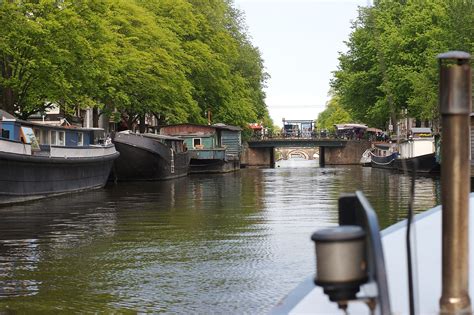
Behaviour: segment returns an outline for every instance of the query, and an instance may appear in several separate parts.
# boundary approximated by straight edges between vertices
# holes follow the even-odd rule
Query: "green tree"
[[[99,2],[83,1],[80,6],[68,1],[59,2],[50,0],[37,2],[19,1],[3,1],[0,5],[0,39],[0,52],[2,60],[1,66],[0,89],[2,95],[0,107],[11,113],[17,113],[24,118],[35,112],[43,110],[53,103],[60,104],[65,109],[73,108],[78,101],[85,104],[93,103],[100,92],[96,84],[104,80],[105,71],[98,70],[103,62],[102,45],[106,42],[107,30],[101,17],[105,12],[105,7]]]
[[[318,117],[316,121],[316,125],[319,130],[327,130],[334,131],[335,129],[334,124],[349,123],[353,122],[351,116],[339,103],[339,97],[332,97],[330,101],[329,100],[327,104],[327,108],[323,112],[319,113]]]
[[[390,118],[394,124],[400,117],[401,113],[407,110],[409,116],[422,120],[436,120],[438,115],[437,106],[438,73],[436,55],[447,50],[459,50],[472,51],[474,28],[474,5],[472,1],[456,0],[402,1],[378,0],[373,7],[359,9],[359,17],[353,24],[353,30],[347,43],[348,51],[340,55],[338,68],[331,83],[336,95],[340,97],[341,106],[350,111],[355,119],[382,128],[386,127]]]
[[[376,126],[380,126],[384,125],[387,119],[386,114],[386,109],[376,105],[378,100],[383,97],[383,93],[379,88],[383,81],[380,69],[380,64],[378,56],[378,43],[374,40],[376,32],[373,23],[373,14],[371,8],[360,8],[358,17],[353,23],[353,30],[347,43],[348,49],[347,53],[340,54],[338,69],[334,73],[334,77],[331,82],[331,86],[335,94],[338,98],[338,102],[346,111],[350,111],[352,116],[355,120],[360,121]]]
[[[185,121],[194,115],[197,115],[198,109],[191,96],[192,86],[186,78],[186,69],[180,61],[183,54],[179,40],[174,32],[166,27],[166,22],[145,8],[131,1],[121,1],[112,4],[109,19],[110,27],[115,30],[116,37],[114,53],[117,59],[113,74],[114,78],[111,82],[111,87],[115,95],[111,102],[114,108],[120,111],[130,127],[132,123],[150,113],[166,117],[166,121],[171,123]]]
[[[234,8],[231,0],[81,0],[52,0],[32,1],[13,0],[0,2],[0,53],[2,58],[0,84],[0,107],[24,118],[55,103],[67,111],[88,107],[100,108],[108,114],[119,113],[130,125],[148,114],[154,114],[164,123],[193,122],[204,123],[207,110],[212,112],[213,121],[246,126],[249,122],[264,121],[266,125],[272,125],[265,102],[264,86],[267,79],[260,53],[251,43],[247,35],[242,13]]]

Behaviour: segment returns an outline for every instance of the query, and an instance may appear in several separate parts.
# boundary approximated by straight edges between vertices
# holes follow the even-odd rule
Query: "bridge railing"
[[[304,133],[296,134],[298,133],[288,134],[264,134],[266,135],[259,134],[255,134],[251,137],[250,141],[274,140],[279,139],[302,139],[325,140],[348,139],[345,137],[338,136],[334,133],[318,132],[313,132],[311,133]]]

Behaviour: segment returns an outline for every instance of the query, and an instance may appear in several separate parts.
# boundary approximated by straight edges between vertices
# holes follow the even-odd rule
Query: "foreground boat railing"
[[[339,221],[340,227],[315,232],[312,237],[316,244],[317,259],[317,275],[314,283],[323,287],[325,293],[329,295],[330,300],[337,303],[341,309],[346,309],[348,304],[352,300],[365,301],[372,312],[376,307],[384,314],[390,314],[390,304],[388,286],[382,245],[377,217],[375,212],[361,191],[339,198]],[[343,279],[334,277],[328,281],[328,275],[324,273],[329,267],[334,275],[347,274],[347,270],[357,270],[364,274],[363,278],[358,272]],[[375,285],[377,289],[369,295],[356,295],[361,285]],[[357,228],[364,233],[362,248],[360,247],[354,234]],[[327,243],[334,245],[324,252],[324,247],[328,247]],[[361,253],[354,253],[361,250]],[[318,252],[325,255],[318,255]]]

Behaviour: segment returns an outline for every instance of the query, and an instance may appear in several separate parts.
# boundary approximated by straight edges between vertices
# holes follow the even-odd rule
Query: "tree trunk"
[[[2,100],[1,109],[2,109],[11,114],[14,114],[15,109],[14,106],[14,92],[12,88],[6,87],[2,87]]]
[[[94,128],[98,128],[99,126],[99,117],[98,108],[96,107],[94,107],[92,111],[93,117],[93,126]]]
[[[145,133],[146,131],[146,123],[145,116],[146,118],[145,114],[141,114],[143,115],[140,115],[139,132],[141,133]]]
[[[15,108],[14,109],[15,99],[15,91],[10,87],[2,86],[0,87],[2,94],[0,108],[11,114],[14,114]],[[9,65],[11,61],[12,57],[5,57],[6,59],[1,65],[1,74],[3,78],[9,80],[12,76],[12,70]]]

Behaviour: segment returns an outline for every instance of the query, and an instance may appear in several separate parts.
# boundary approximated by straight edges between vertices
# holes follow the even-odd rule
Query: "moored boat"
[[[106,184],[113,162],[119,155],[112,144],[97,144],[97,134],[104,130],[45,125],[19,120],[0,110],[0,204],[19,202],[72,192],[100,188]]]
[[[410,171],[414,170],[418,173],[440,173],[440,165],[436,159],[435,150],[435,142],[434,137],[430,128],[412,128],[410,137],[407,139],[402,141],[399,146],[399,156],[395,163],[394,168],[400,171]]]
[[[370,153],[371,162],[371,166],[375,168],[394,169],[395,160],[398,158],[399,154],[397,150],[396,144],[392,143],[383,142],[379,143],[373,143],[373,149]]]
[[[141,134],[128,131],[122,131],[115,135],[113,141],[117,149],[120,153],[120,157],[115,161],[111,177],[111,179],[121,181],[158,180],[166,180],[186,176],[189,170],[190,156],[184,145],[184,140],[176,137],[147,133]]]
[[[219,124],[208,125],[186,124],[178,124],[160,127],[160,134],[183,138],[191,156],[190,169],[190,173],[222,173],[235,171],[240,169],[241,141],[241,127]]]

